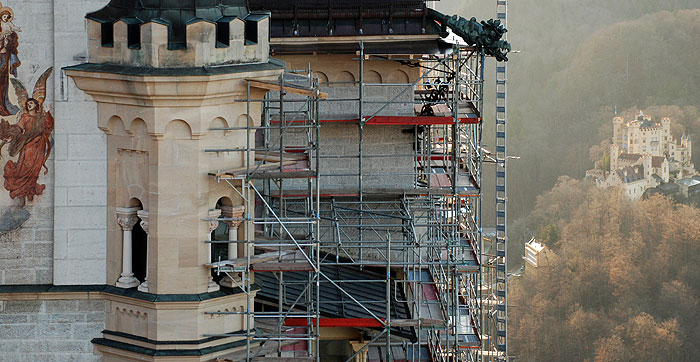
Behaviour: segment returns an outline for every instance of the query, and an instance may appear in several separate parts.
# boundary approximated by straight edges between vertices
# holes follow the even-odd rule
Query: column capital
[[[136,208],[131,208],[117,207],[116,210],[117,218],[117,222],[121,227],[123,231],[129,231],[133,230],[134,225],[138,222],[137,211],[140,209]]]
[[[137,211],[137,217],[141,220],[140,223],[141,228],[148,234],[149,232],[149,228],[148,230],[149,224],[149,212],[144,210],[141,210]]]
[[[208,218],[212,219],[217,218],[221,215],[222,211],[221,209],[210,209],[208,212]],[[209,225],[209,233],[213,232],[218,226],[220,221],[216,220],[210,220],[208,221]]]
[[[221,213],[224,218],[242,218],[245,212],[245,206],[240,205],[238,206],[221,206]],[[224,220],[223,222],[227,224],[230,229],[239,227],[243,220]]]

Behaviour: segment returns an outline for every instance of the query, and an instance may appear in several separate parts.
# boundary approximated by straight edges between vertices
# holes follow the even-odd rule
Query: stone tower
[[[254,143],[254,134],[228,128],[259,124],[259,105],[248,110],[241,98],[263,98],[265,90],[252,88],[248,94],[247,79],[276,80],[284,70],[284,64],[269,57],[269,14],[249,12],[244,0],[214,0],[210,1],[112,0],[105,8],[87,15],[90,62],[65,69],[81,90],[92,96],[98,106],[97,126],[107,134],[108,159],[107,280],[117,291],[107,296],[107,322],[103,337],[93,340],[96,350],[104,355],[106,361],[211,360],[246,346],[244,335],[235,335],[249,327],[241,314],[207,314],[211,312],[240,312],[252,307],[253,292],[248,296],[239,289],[220,287],[213,282],[207,265],[211,257],[210,244],[206,243],[220,215],[234,220],[227,220],[242,239],[253,237],[252,223],[242,222],[246,215],[254,212],[252,204],[245,204],[234,189],[209,177],[210,171],[242,167],[247,162],[240,152],[206,153],[205,149],[226,145],[233,150]],[[139,279],[135,267],[145,263],[145,276]],[[146,240],[145,246],[137,242],[139,235]],[[243,257],[246,251],[238,248],[238,255]]]

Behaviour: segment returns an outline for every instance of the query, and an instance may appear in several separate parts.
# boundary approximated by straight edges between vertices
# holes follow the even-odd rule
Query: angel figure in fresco
[[[18,36],[17,32],[21,32],[21,29],[13,24],[14,14],[11,8],[3,6],[0,2],[0,116],[7,116],[16,114],[21,109],[9,101],[9,84],[10,74],[17,78],[17,68],[22,64],[19,60],[17,48],[19,44]]]
[[[9,154],[11,158],[19,154],[17,161],[8,161],[4,167],[4,187],[9,191],[11,199],[18,199],[23,205],[27,198],[30,202],[34,197],[42,194],[46,186],[38,183],[39,174],[44,168],[44,176],[49,172],[45,164],[50,154],[52,146],[52,132],[54,128],[54,119],[50,112],[44,110],[43,105],[46,95],[46,83],[54,68],[49,68],[37,79],[31,99],[22,83],[16,79],[11,79],[21,110],[18,115],[16,124],[11,124],[3,118],[0,122],[0,155],[5,144],[9,144]]]
[[[17,26],[12,22],[14,18],[14,14],[11,8],[3,6],[0,1],[0,36],[4,37],[8,35],[13,32],[16,33],[21,32],[21,28]]]

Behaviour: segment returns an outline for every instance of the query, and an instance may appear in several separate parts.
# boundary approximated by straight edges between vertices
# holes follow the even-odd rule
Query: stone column
[[[208,239],[211,243],[208,243],[208,260],[210,264],[215,261],[212,257],[212,242],[211,233],[217,228],[219,224],[219,220],[209,220],[209,228]],[[219,285],[214,282],[210,270],[208,285],[208,292],[214,292],[220,290]],[[209,211],[208,217],[211,219],[218,218],[221,214],[221,209],[214,209]]]
[[[144,282],[138,286],[138,290],[142,292],[149,292],[148,286],[149,270],[149,259],[150,247],[149,224],[149,215],[148,211],[140,210],[137,213],[138,218],[141,220],[140,225],[141,227],[147,235],[146,242],[146,273]]]
[[[229,232],[228,256],[228,260],[234,260],[238,258],[238,244],[235,242],[238,241],[238,228],[243,221],[244,220],[225,220],[224,222],[228,226]],[[245,211],[245,206],[239,205],[241,206],[222,206],[221,209],[223,217],[228,219],[235,218],[242,218]],[[221,280],[220,285],[228,287],[234,287],[235,283],[228,277]]]
[[[131,288],[139,285],[139,280],[134,277],[132,266],[132,232],[134,225],[138,222],[138,218],[136,214],[138,210],[137,208],[127,208],[117,207],[116,210],[117,218],[117,222],[121,227],[123,231],[122,274],[121,275],[116,284],[117,287],[126,288]]]
[[[368,359],[368,348],[366,348],[357,354],[353,360],[355,362],[366,362]],[[361,341],[351,341],[350,343],[353,349],[354,353],[358,351],[362,348],[367,344],[367,342]]]

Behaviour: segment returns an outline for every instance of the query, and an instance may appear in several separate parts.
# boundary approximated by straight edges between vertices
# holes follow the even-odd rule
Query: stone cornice
[[[235,99],[245,98],[246,87],[241,83],[247,78],[254,78],[264,80],[274,80],[284,71],[285,63],[275,58],[265,63],[241,64],[210,67],[174,68],[149,68],[107,64],[86,63],[63,68],[68,76],[74,80],[78,88],[89,94],[99,103],[130,105],[141,107],[197,107],[233,103]]]
[[[159,309],[180,309],[189,307],[193,308],[209,301],[214,302],[224,297],[239,296],[246,295],[238,289],[223,288],[216,292],[196,294],[155,294],[139,292],[136,288],[128,289],[119,288],[109,285],[78,285],[64,286],[42,285],[6,285],[0,287],[0,300],[74,300],[93,299],[100,300],[104,299],[124,301],[134,304],[143,303],[143,306],[152,307]],[[252,291],[256,292],[260,287],[252,286]]]

